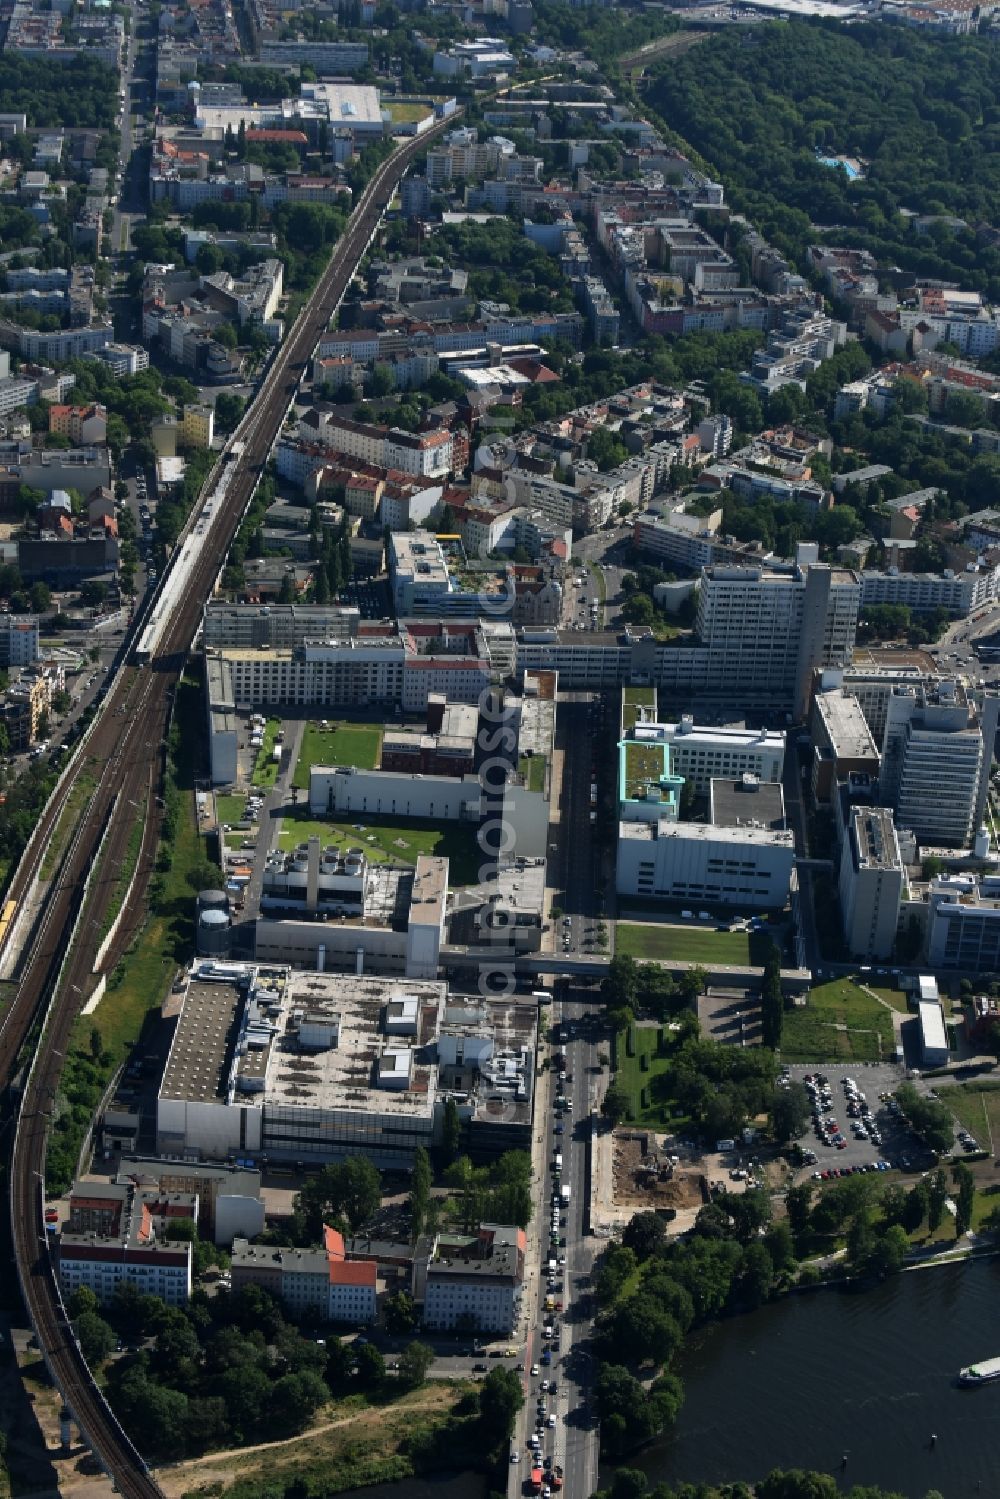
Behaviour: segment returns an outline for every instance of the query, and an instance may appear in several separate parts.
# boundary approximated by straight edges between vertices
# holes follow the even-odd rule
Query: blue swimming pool
[[[817,159],[819,163],[830,168],[842,168],[850,180],[858,180],[862,174],[856,165],[852,162],[839,157],[818,156]]]

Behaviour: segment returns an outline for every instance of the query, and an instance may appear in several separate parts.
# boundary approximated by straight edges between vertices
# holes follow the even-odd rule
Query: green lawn
[[[216,814],[219,825],[232,825],[245,819],[246,800],[245,796],[228,795],[216,795]]]
[[[324,729],[318,723],[310,722],[306,726],[292,784],[299,789],[308,789],[310,768],[314,765],[350,766],[361,769],[375,769],[379,763],[382,729],[377,725],[355,724],[335,724]]]
[[[783,1061],[823,1062],[851,1059],[857,1061],[878,1061],[880,1037],[882,1060],[890,1060],[894,1056],[895,1042],[891,1017],[883,1006],[866,994],[849,979],[841,979],[815,987],[806,995],[806,1006],[795,1006],[784,1013],[781,1052]]]
[[[867,987],[895,1010],[903,1014],[909,1013],[907,995],[903,990],[895,988],[887,988],[880,985],[868,984]]]
[[[402,102],[390,99],[386,102],[393,124],[415,123],[429,116],[433,111],[428,105],[408,102]]]
[[[619,1033],[616,1043],[616,1080],[627,1093],[630,1101],[630,1122],[672,1129],[682,1123],[674,1117],[674,1102],[670,1085],[671,1059],[669,1043],[660,1054],[659,1027],[635,1026],[633,1030],[635,1045],[635,1056],[628,1056],[627,1031]],[[649,1103],[644,1106],[642,1099],[643,1089],[649,1089]],[[643,1057],[647,1058],[647,1068],[643,1068]]]
[[[257,753],[252,778],[252,782],[255,787],[266,790],[271,789],[276,783],[279,768],[279,764],[273,759],[276,737],[281,728],[281,719],[271,718],[267,722],[263,735],[263,741]]]
[[[624,734],[629,734],[634,727],[640,706],[651,708],[655,707],[656,699],[655,689],[651,687],[639,686],[624,686],[622,693],[622,722]]]
[[[544,792],[546,761],[544,756],[538,755],[521,756],[519,760],[519,772],[525,777],[527,789],[532,792]]]
[[[426,822],[384,818],[374,819],[361,814],[356,823],[318,820],[305,817],[283,817],[279,831],[278,845],[285,850],[318,835],[323,846],[335,845],[339,848],[362,847],[372,863],[413,864],[421,854],[446,856],[450,861],[449,879],[452,885],[470,884],[476,880],[481,860],[473,829],[469,825],[450,823],[438,826]],[[360,833],[357,826],[363,826],[365,831]]]
[[[721,932],[703,927],[660,926],[625,922],[618,922],[615,951],[621,955],[658,961],[680,961],[710,964],[750,965],[751,960],[751,935],[744,930]]]
[[[994,1150],[1000,1148],[1000,1081],[984,1080],[980,1082],[949,1085],[936,1084],[936,1090],[939,1097],[955,1115],[963,1127],[967,1129],[984,1149],[990,1149],[991,1131]]]

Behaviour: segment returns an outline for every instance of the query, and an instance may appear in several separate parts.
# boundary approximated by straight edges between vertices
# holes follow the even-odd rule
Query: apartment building
[[[423,1326],[434,1330],[472,1329],[481,1334],[513,1334],[519,1320],[525,1272],[526,1233],[515,1226],[485,1223],[474,1234],[438,1234],[431,1245],[423,1250],[418,1246],[414,1266],[414,1297],[423,1302]]]
[[[39,622],[36,616],[8,613],[0,614],[0,665],[9,668],[20,668],[32,666],[39,658],[40,648]]]
[[[869,961],[883,962],[893,957],[900,909],[907,885],[892,812],[882,807],[854,806],[848,809],[848,818],[842,832],[838,884],[845,942],[852,957]]]
[[[358,609],[352,606],[230,604],[220,600],[210,600],[206,605],[202,625],[203,641],[206,649],[288,647],[304,644],[307,640],[326,641],[350,639],[358,635],[360,617]]]
[[[894,809],[897,826],[911,831],[922,845],[968,848],[984,817],[1000,712],[1000,697],[988,694],[977,709],[961,683],[943,679],[932,686],[896,689],[889,698],[879,785],[881,803]]]
[[[319,42],[303,39],[289,41],[263,40],[260,45],[259,60],[262,66],[301,68],[303,64],[315,68],[320,75],[324,73],[335,77],[339,74],[357,72],[367,66],[369,59],[368,43],[346,42]]]
[[[192,1243],[170,1237],[171,1224],[198,1220],[198,1198],[196,1194],[139,1189],[130,1183],[80,1183],[72,1191],[68,1222],[58,1237],[58,1274],[64,1300],[82,1286],[92,1290],[102,1305],[110,1303],[119,1285],[128,1281],[142,1294],[159,1296],[170,1306],[183,1306],[190,1298],[192,1286]]]
[[[107,410],[102,404],[94,403],[84,406],[56,404],[49,407],[49,433],[67,438],[75,446],[88,446],[102,443],[106,440],[107,428]]]
[[[211,448],[214,438],[214,422],[215,414],[213,405],[189,404],[184,409],[179,432],[182,443],[191,447],[204,449]]]
[[[234,1295],[248,1285],[257,1285],[280,1298],[295,1316],[314,1315],[324,1322],[369,1325],[376,1320],[378,1267],[374,1261],[348,1259],[343,1237],[337,1230],[325,1225],[323,1248],[313,1250],[253,1245],[243,1238],[234,1240],[231,1261],[232,1284]]]
[[[915,612],[927,612],[943,609],[956,618],[964,618],[980,607],[994,602],[1000,594],[1000,566],[973,564],[959,574],[949,569],[942,574],[906,573],[893,568],[885,572],[866,570],[861,573],[862,606],[879,605],[905,606]]]
[[[444,477],[451,471],[454,459],[454,445],[451,433],[443,429],[416,434],[367,423],[358,422],[334,412],[324,415],[315,434],[320,441],[349,457],[374,466],[422,478]]]

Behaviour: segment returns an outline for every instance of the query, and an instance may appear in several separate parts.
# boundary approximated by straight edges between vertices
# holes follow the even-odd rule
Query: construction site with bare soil
[[[677,1155],[672,1155],[662,1148],[651,1131],[619,1129],[613,1134],[613,1198],[615,1207],[642,1210],[697,1209],[709,1200],[707,1180],[703,1172],[685,1168]]]

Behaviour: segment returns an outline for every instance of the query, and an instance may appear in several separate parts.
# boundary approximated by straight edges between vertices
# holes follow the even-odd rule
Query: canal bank
[[[692,1335],[675,1367],[687,1393],[675,1431],[626,1461],[646,1472],[651,1482],[717,1482],[759,1478],[775,1467],[818,1469],[838,1475],[844,1490],[861,1483],[877,1484],[920,1499],[933,1487],[949,1499],[996,1494],[1000,1422],[1000,1382],[979,1390],[960,1390],[956,1376],[960,1367],[1000,1353],[1000,1260],[995,1258],[936,1265],[934,1274],[904,1274],[873,1289],[829,1288],[815,1294],[785,1297],[756,1311],[711,1325]]]

